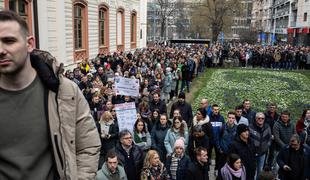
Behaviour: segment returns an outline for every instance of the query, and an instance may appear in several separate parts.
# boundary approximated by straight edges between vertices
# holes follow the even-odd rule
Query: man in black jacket
[[[178,97],[178,101],[172,104],[172,106],[170,112],[170,118],[173,118],[173,113],[175,109],[179,109],[182,117],[186,122],[188,127],[191,127],[192,125],[193,118],[192,109],[191,105],[186,102],[185,101],[185,93],[183,92],[181,92]]]
[[[161,114],[165,114],[167,113],[167,109],[166,105],[160,98],[160,94],[156,92],[153,95],[153,99],[149,104],[149,106],[152,113],[155,109],[158,109],[160,113]]]
[[[304,179],[305,168],[306,168],[310,165],[306,165],[306,164],[309,160],[309,148],[308,146],[304,146],[300,144],[300,140],[299,135],[295,134],[290,138],[290,142],[289,145],[283,148],[279,153],[276,159],[278,164],[280,168],[278,172],[280,180],[299,180]]]
[[[122,130],[119,134],[120,141],[121,142],[116,145],[115,151],[118,157],[119,161],[124,167],[128,180],[139,180],[144,158],[143,155],[143,151],[138,146],[133,143],[132,135],[130,131],[128,130]]]
[[[241,159],[244,164],[246,171],[246,179],[249,180],[254,180],[255,173],[256,167],[255,160],[255,149],[254,145],[250,139],[249,138],[249,127],[243,124],[239,124],[237,128],[237,135],[230,147],[229,153],[233,153],[238,154],[241,158]]]
[[[209,177],[208,173],[209,169],[208,162],[208,154],[207,149],[202,147],[198,147],[195,151],[196,156],[196,160],[193,162],[191,164],[187,170],[187,179],[196,180],[209,180]]]

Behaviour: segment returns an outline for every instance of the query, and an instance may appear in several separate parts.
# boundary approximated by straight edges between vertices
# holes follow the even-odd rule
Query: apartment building
[[[292,2],[291,7],[292,11],[294,11],[293,17],[291,22],[287,30],[288,32],[288,41],[295,45],[305,45],[310,46],[310,0],[296,0]]]
[[[232,38],[234,38],[239,39],[245,31],[249,31],[251,26],[251,18],[252,14],[251,14],[253,6],[253,0],[242,0],[240,1],[241,5],[241,9],[240,7],[241,12],[239,16],[237,16],[233,17],[233,25],[231,26],[232,34]]]
[[[36,37],[36,47],[40,49],[48,51],[67,66],[73,65],[83,59],[93,59],[100,53],[109,53],[117,51],[129,51],[146,46],[146,22],[147,0],[0,0],[0,9],[9,9],[15,11],[25,18],[29,25],[31,33]]]
[[[252,15],[251,24],[251,30],[255,31],[257,34],[257,41],[263,44],[271,44],[273,37],[272,39],[273,31],[272,20],[273,0],[254,0],[253,3]]]

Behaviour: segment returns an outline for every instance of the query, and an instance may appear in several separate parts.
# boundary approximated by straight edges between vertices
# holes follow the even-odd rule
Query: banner
[[[134,102],[129,102],[131,103],[115,104],[115,110],[116,112],[119,129],[119,131],[126,129],[127,129],[132,132],[133,132],[133,128],[136,120],[137,120],[137,113],[136,109],[135,104]]]
[[[138,97],[139,95],[139,80],[137,79],[126,78],[120,77],[115,77],[115,91],[116,95],[125,95],[129,96]]]

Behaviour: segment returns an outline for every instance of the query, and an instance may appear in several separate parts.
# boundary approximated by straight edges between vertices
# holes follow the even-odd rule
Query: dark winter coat
[[[247,143],[241,140],[239,136],[237,136],[234,140],[229,149],[229,153],[234,153],[239,155],[246,169],[246,174],[247,180],[253,180],[255,175],[256,168],[256,164],[254,162],[256,161],[255,154],[255,148],[253,143],[249,138],[248,143]]]
[[[248,119],[249,124],[252,124],[255,120],[256,112],[251,109],[247,110],[249,111],[244,111],[243,109],[242,116]]]
[[[170,123],[169,123],[164,127],[161,126],[159,122],[157,122],[153,128],[151,132],[151,141],[152,143],[151,148],[155,150],[159,153],[161,160],[164,162],[166,155],[167,154],[166,149],[164,144],[164,140],[167,133],[168,129],[170,129]]]
[[[255,148],[255,152],[256,156],[259,156],[264,154],[267,153],[268,150],[271,144],[271,139],[272,137],[271,130],[268,124],[264,123],[263,127],[260,127],[255,123],[249,125],[250,133],[250,138],[251,140],[254,144]]]
[[[115,122],[114,123],[110,125],[109,130],[109,134],[112,136],[108,139],[105,139],[101,137],[101,127],[99,123],[97,123],[97,127],[99,132],[102,146],[101,145],[101,150],[100,154],[105,154],[110,150],[114,148],[118,140],[118,136],[119,130],[118,124],[119,123]]]
[[[176,171],[177,176],[176,180],[189,180],[186,178],[186,174],[187,170],[189,167],[191,163],[191,161],[189,157],[190,156],[184,155],[183,156],[179,161],[178,164],[177,173]],[[172,158],[170,155],[167,159],[166,166],[167,171],[170,177],[171,177],[170,167],[172,159]]]
[[[152,112],[156,109],[158,109],[160,113],[161,114],[165,114],[167,113],[167,109],[166,105],[163,101],[159,100],[159,102],[155,103],[157,102],[152,101],[150,102],[149,107],[150,111]]]
[[[188,127],[191,127],[193,119],[193,116],[192,109],[191,105],[186,102],[182,103],[181,103],[178,101],[174,103],[173,104],[171,108],[170,114],[170,118],[173,118],[173,113],[175,109],[179,109],[182,117],[186,122]]]
[[[223,127],[220,138],[220,150],[224,152],[226,154],[228,154],[229,150],[229,148],[235,137],[237,133],[237,125],[235,125],[232,127],[228,127],[228,126],[226,123]]]
[[[287,125],[280,119],[279,120],[278,119],[274,125],[273,130],[274,136],[274,140],[276,144],[276,150],[278,150],[278,151],[285,147],[289,142],[292,135],[296,133],[295,128],[295,126],[289,121]]]
[[[220,140],[221,128],[222,130],[224,123],[225,125],[225,121],[222,115],[219,114],[217,115],[212,114],[210,117],[210,122],[212,125],[212,130],[213,136],[211,140],[211,144],[215,145],[218,150],[220,147]]]
[[[301,145],[300,149],[296,151],[296,150],[292,149],[289,145],[287,145],[280,151],[276,159],[277,162],[280,168],[278,172],[279,176],[280,179],[285,180],[300,180],[304,179],[305,176],[309,178],[309,156],[310,150],[308,146],[305,146]],[[283,168],[284,165],[287,165],[293,170],[289,171],[285,171]]]
[[[209,168],[207,164],[201,165],[199,162],[195,161],[193,162],[192,162],[187,170],[187,178],[185,179],[190,180],[209,180],[209,173],[208,175]]]
[[[209,121],[209,117],[207,116],[204,120],[198,121],[197,122],[196,115],[193,120],[193,124],[191,128],[191,131],[189,139],[188,152],[191,159],[195,159],[194,150],[199,147],[203,147],[207,149],[209,149],[210,145],[210,141],[212,137],[212,126],[210,122]]]
[[[142,169],[143,163],[143,159],[144,159],[143,155],[143,151],[137,145],[133,144],[131,149],[129,155],[127,153],[123,148],[119,142],[116,146],[115,149],[115,151],[117,155],[119,163],[122,164],[124,168],[128,178],[128,180],[139,180],[140,178],[140,174]]]
[[[275,113],[273,117],[272,117],[270,112],[268,111],[264,113],[265,115],[265,123],[267,123],[270,127],[273,135],[273,127],[275,123],[279,118],[279,114],[277,113]]]

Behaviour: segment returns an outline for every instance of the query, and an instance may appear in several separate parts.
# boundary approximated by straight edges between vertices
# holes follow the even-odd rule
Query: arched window
[[[87,26],[88,20],[87,3],[81,0],[76,0],[73,4],[73,23],[74,43],[74,59],[75,61],[79,61],[88,58],[88,24]]]
[[[136,33],[137,35],[137,14],[134,10],[131,14],[131,26],[130,24],[131,30],[131,46],[132,50],[134,48],[136,48],[136,44],[137,38]]]
[[[33,33],[32,28],[32,15],[31,0],[6,0],[4,1],[5,9],[8,9],[14,11],[22,17],[24,18],[28,25],[29,31],[31,35]]]
[[[125,30],[124,13],[124,9],[120,8],[117,11],[117,50],[122,51],[124,51],[125,47],[124,48],[125,40]]]
[[[109,51],[109,10],[107,6],[105,5],[100,5],[99,8],[99,16],[98,20],[99,30],[99,53],[105,53]]]

